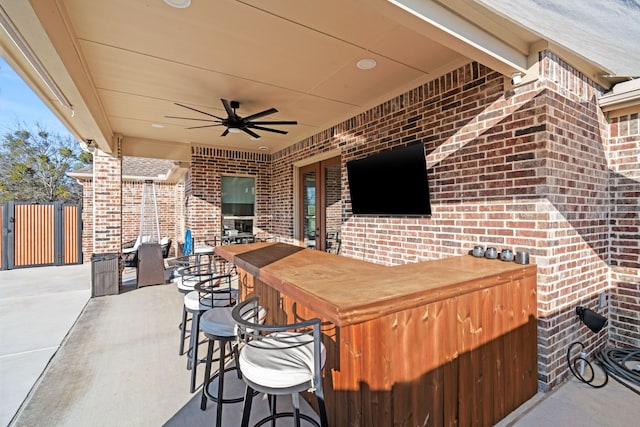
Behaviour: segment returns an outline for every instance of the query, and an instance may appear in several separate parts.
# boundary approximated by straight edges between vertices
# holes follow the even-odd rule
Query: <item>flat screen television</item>
[[[346,163],[353,215],[431,215],[431,211],[426,162],[423,143],[417,143],[404,147],[376,154],[360,159],[350,161]]]

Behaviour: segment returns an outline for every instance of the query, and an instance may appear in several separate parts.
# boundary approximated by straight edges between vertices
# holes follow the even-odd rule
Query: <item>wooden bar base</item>
[[[330,425],[362,426],[423,425],[492,426],[537,392],[536,287],[536,267],[466,256],[395,267],[385,267],[305,249],[286,250],[288,245],[273,248],[242,245],[246,248],[223,249],[219,253],[238,265],[243,296],[259,295],[261,304],[268,308],[267,322],[291,322],[314,317],[322,318],[327,358],[324,373],[326,401]],[[387,297],[390,276],[397,283]],[[350,293],[357,295],[350,300],[344,296]],[[343,276],[330,273],[342,270]]]

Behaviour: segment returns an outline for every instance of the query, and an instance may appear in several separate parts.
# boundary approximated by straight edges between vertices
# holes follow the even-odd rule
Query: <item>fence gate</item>
[[[82,232],[81,209],[80,205],[66,205],[58,202],[54,203],[39,203],[5,202],[0,205],[0,216],[2,220],[2,238],[0,242],[0,251],[1,269],[8,269],[37,266],[79,264],[83,262],[82,257]]]

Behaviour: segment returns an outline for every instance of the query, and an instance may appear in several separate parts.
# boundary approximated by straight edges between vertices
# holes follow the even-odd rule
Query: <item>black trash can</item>
[[[121,257],[119,253],[105,253],[103,254],[93,254],[91,259],[92,265],[92,297],[108,295],[115,295],[119,293],[121,278],[120,274],[121,268]]]

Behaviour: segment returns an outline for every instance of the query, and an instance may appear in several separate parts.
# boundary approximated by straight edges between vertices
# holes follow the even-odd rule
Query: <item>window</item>
[[[222,186],[221,209],[222,215],[223,235],[227,235],[230,232],[253,233],[253,229],[255,212],[255,178],[251,177],[229,176],[222,176]]]

